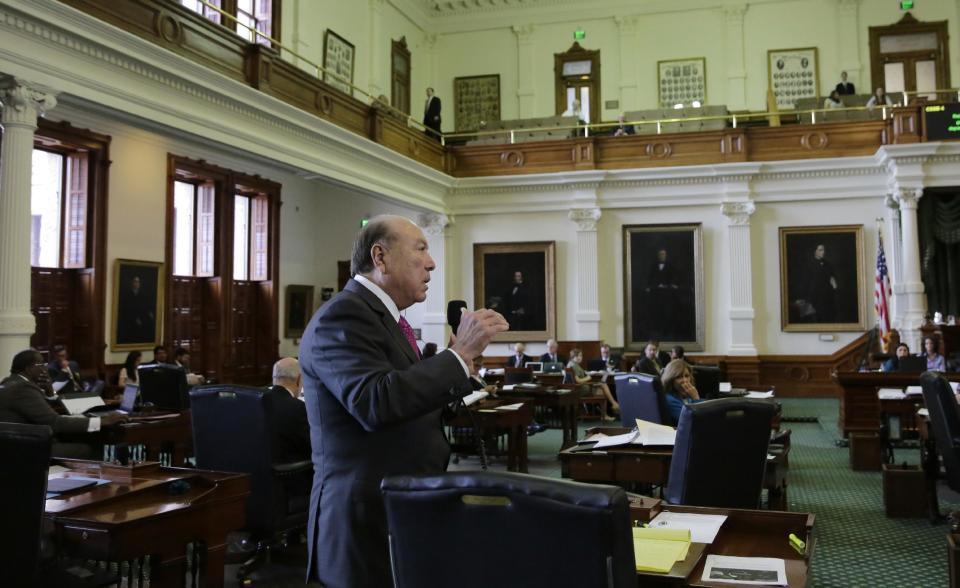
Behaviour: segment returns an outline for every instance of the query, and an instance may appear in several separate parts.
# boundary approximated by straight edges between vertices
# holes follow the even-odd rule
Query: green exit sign
[[[366,227],[369,222],[369,219],[366,218],[362,218],[360,224],[361,228]]]
[[[586,39],[585,38],[585,31],[583,30],[578,28],[578,29],[574,31],[574,39],[578,41]]]
[[[901,0],[900,2],[900,6],[901,10],[910,10],[914,8],[914,1],[912,0]]]

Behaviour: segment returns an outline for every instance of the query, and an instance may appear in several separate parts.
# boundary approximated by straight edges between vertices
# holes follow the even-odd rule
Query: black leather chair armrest
[[[311,460],[305,460],[307,461],[292,462],[288,463],[276,464],[272,465],[273,472],[276,474],[282,475],[298,473],[302,471],[311,470],[313,465]]]

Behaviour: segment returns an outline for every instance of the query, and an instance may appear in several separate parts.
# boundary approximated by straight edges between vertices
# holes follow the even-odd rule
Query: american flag
[[[889,280],[886,259],[883,246],[882,235],[878,235],[878,244],[875,279],[875,309],[877,316],[879,332],[884,348],[886,348],[889,338],[891,328],[890,324],[889,307],[889,300],[892,293]]]

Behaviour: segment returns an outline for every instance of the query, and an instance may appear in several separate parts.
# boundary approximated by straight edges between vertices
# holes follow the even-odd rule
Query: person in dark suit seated
[[[678,359],[685,361],[685,349],[680,345],[674,345],[671,349],[669,353],[669,357],[670,361]]]
[[[895,356],[885,361],[881,366],[881,370],[884,372],[896,372],[900,371],[900,359],[909,356],[910,354],[909,346],[905,343],[901,342],[897,347],[895,351]]]
[[[632,371],[654,375],[660,375],[662,370],[662,365],[658,359],[659,345],[657,341],[649,341],[645,347],[643,357],[636,361]]]
[[[178,347],[174,353],[174,364],[182,369],[186,372],[186,378],[188,385],[192,386],[204,384],[206,380],[203,376],[191,372],[190,367],[190,353],[185,347]]]
[[[52,428],[54,436],[53,455],[57,457],[90,458],[97,457],[94,447],[86,443],[64,442],[58,438],[65,435],[79,435],[96,432],[101,429],[127,420],[126,416],[114,413],[92,418],[56,414],[47,399],[54,396],[48,367],[39,352],[29,349],[17,353],[12,360],[10,376],[0,382],[0,422],[46,425]]]
[[[166,349],[163,345],[159,345],[154,347],[153,352],[153,359],[151,363],[157,364],[162,363],[168,363],[168,354]]]
[[[603,343],[600,347],[600,357],[592,359],[587,362],[588,369],[592,371],[606,371],[610,372],[615,371],[619,368],[620,358],[612,355],[610,344]]]
[[[671,420],[673,425],[677,424],[684,405],[701,401],[694,383],[693,375],[689,366],[684,360],[672,360],[662,371],[661,380],[667,406],[669,410]]]
[[[618,117],[618,125],[613,128],[613,136],[635,135],[635,130],[633,125],[625,124],[625,115],[621,113]]]
[[[66,345],[53,345],[50,352],[51,359],[47,366],[50,378],[54,382],[71,382],[75,387],[78,392],[83,390],[83,386],[80,377],[80,369],[77,362],[69,359]]]
[[[566,364],[568,359],[558,353],[558,345],[557,340],[551,339],[546,342],[547,352],[541,356],[540,361],[546,363],[548,362]]]
[[[462,312],[460,324],[448,347],[431,358],[421,360],[413,329],[400,312],[425,299],[431,272],[436,268],[423,231],[408,219],[397,216],[382,216],[372,219],[357,235],[351,259],[351,280],[312,316],[299,345],[304,392],[313,448],[314,478],[308,522],[308,580],[317,580],[327,588],[378,588],[392,585],[386,514],[379,486],[384,477],[398,475],[438,474],[446,470],[451,452],[440,419],[449,405],[471,392],[470,366],[496,334],[510,329],[505,318],[489,308]]]
[[[311,459],[311,449],[310,432],[305,403],[299,400],[302,384],[302,379],[299,363],[296,359],[287,357],[279,360],[273,366],[272,379],[273,385],[268,389],[273,398],[274,412],[273,416],[274,428],[274,463],[292,463]]]
[[[524,368],[528,362],[533,362],[534,358],[525,354],[525,344],[521,342],[517,342],[514,346],[514,354],[507,359],[506,367],[513,368]]]
[[[846,95],[856,95],[855,85],[847,80],[848,76],[846,71],[841,73],[841,81],[836,85],[835,89],[836,93],[841,96]]]

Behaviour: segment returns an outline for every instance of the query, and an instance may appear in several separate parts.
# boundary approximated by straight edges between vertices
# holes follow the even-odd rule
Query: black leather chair
[[[694,378],[695,386],[699,394],[700,398],[707,400],[719,397],[719,384],[723,376],[720,366],[716,365],[701,365],[695,364],[690,367]]]
[[[769,401],[740,398],[730,398],[706,401],[684,406],[678,423],[676,442],[664,496],[669,503],[685,505],[755,509],[759,506],[775,405]]]
[[[488,588],[576,586],[580,588],[623,588],[637,585],[627,497],[623,489],[611,486],[579,483],[504,472],[467,472],[425,476],[401,476],[384,478],[381,486],[387,514],[392,567],[395,588],[445,587]]]
[[[117,575],[97,570],[91,571],[72,566],[68,568],[58,566],[55,561],[41,562],[41,542],[49,466],[52,448],[52,431],[49,426],[0,422],[0,462],[9,474],[0,485],[0,520],[2,524],[0,535],[0,568],[3,578],[0,585],[12,588],[95,586],[106,586],[118,583]]]
[[[194,449],[197,468],[250,474],[252,491],[247,502],[245,530],[251,533],[251,540],[256,541],[256,553],[241,568],[239,574],[244,577],[261,559],[269,559],[269,550],[276,546],[285,544],[287,534],[306,528],[313,469],[312,462],[274,463],[273,399],[265,389],[230,385],[195,386],[190,392]]]
[[[140,387],[140,394],[142,402],[152,404],[155,408],[178,411],[189,409],[188,386],[186,376],[186,371],[177,365],[162,363],[140,365],[137,369],[138,380]]]
[[[668,414],[666,407],[661,384],[658,377],[647,374],[633,373],[615,376],[616,386],[620,408],[621,423],[623,427],[633,428],[637,418],[659,424],[665,424],[664,415]]]
[[[504,384],[515,384],[533,382],[533,370],[526,368],[505,368],[504,375]]]
[[[925,404],[929,412],[930,427],[946,473],[946,482],[952,490],[960,492],[960,410],[950,384],[940,373],[928,371],[921,375],[920,380]]]

